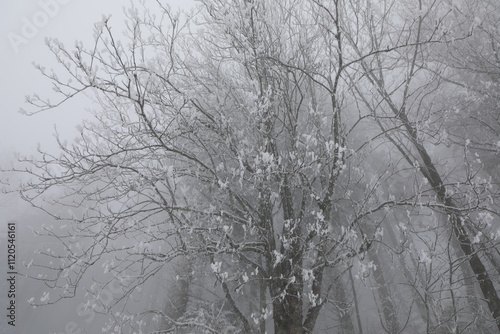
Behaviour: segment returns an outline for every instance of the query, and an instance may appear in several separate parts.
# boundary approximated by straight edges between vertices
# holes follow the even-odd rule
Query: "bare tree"
[[[27,160],[33,181],[23,186],[23,196],[34,205],[50,212],[50,201],[69,207],[83,208],[81,213],[68,217],[54,212],[55,218],[71,220],[71,228],[61,233],[45,230],[62,242],[68,255],[46,254],[61,259],[46,282],[53,288],[63,288],[62,297],[70,296],[89,267],[101,262],[105,269],[120,277],[127,277],[122,298],[126,298],[170,261],[179,257],[202,257],[212,274],[216,295],[224,299],[234,323],[246,333],[265,330],[265,321],[271,313],[276,333],[312,332],[322,308],[330,299],[336,279],[324,280],[328,268],[345,266],[370,247],[372,236],[370,230],[360,230],[361,223],[374,210],[370,207],[351,214],[348,220],[332,221],[331,211],[345,197],[352,180],[344,173],[350,160],[356,163],[356,153],[348,148],[348,132],[342,119],[343,99],[341,76],[343,69],[342,41],[336,32],[339,22],[326,15],[318,2],[298,1],[280,4],[264,1],[204,2],[196,24],[192,26],[162,5],[162,16],[154,17],[148,11],[130,10],[126,43],[118,40],[106,21],[97,27],[95,45],[88,49],[78,46],[72,53],[53,40],[51,49],[70,76],[70,81],[42,71],[54,84],[63,99],[55,104],[34,97],[30,102],[40,110],[50,109],[83,92],[93,93],[101,108],[94,113],[95,120],[82,125],[80,138],[72,144],[60,143],[61,156],[43,154],[41,160]],[[221,329],[194,316],[181,322],[168,318],[173,327],[189,327],[215,332]],[[258,298],[243,299],[239,294],[249,290],[261,292]],[[61,189],[63,196],[48,196],[52,189]],[[128,324],[129,317],[123,313],[116,321]],[[328,27],[318,33],[318,19]]]
[[[191,17],[174,13],[159,0],[155,8],[130,8],[125,36],[115,35],[107,19],[95,27],[95,44],[86,48],[78,43],[72,52],[56,41],[48,44],[65,71],[64,77],[38,68],[52,83],[60,98],[56,103],[34,96],[29,101],[37,112],[58,107],[76,96],[87,94],[98,104],[93,120],[82,123],[81,134],[72,144],[59,140],[60,156],[42,152],[39,158],[24,159],[18,171],[29,174],[32,181],[22,185],[21,194],[27,201],[69,224],[66,229],[45,228],[43,232],[59,240],[65,252],[44,252],[56,260],[42,279],[63,298],[73,297],[89,267],[101,265],[111,278],[95,285],[95,294],[119,280],[122,292],[108,308],[120,308],[107,331],[144,331],[143,323],[156,318],[163,324],[162,332],[241,333],[264,333],[272,327],[275,333],[312,333],[321,321],[322,327],[362,332],[365,327],[359,300],[378,308],[379,322],[388,333],[404,333],[411,317],[421,317],[427,332],[477,330],[475,319],[459,324],[462,302],[458,295],[477,284],[499,329],[500,303],[492,276],[494,238],[483,244],[479,233],[494,231],[481,225],[488,212],[496,220],[498,187],[483,181],[473,162],[459,158],[441,159],[440,154],[461,149],[445,140],[443,131],[448,125],[439,95],[457,93],[441,71],[444,62],[431,62],[449,43],[446,27],[450,13],[447,1],[286,0],[205,0]],[[146,282],[174,261],[183,261],[193,268],[170,294],[181,302],[178,308],[151,309],[132,317],[126,302]],[[342,289],[347,280],[355,287],[352,272],[357,273],[356,280],[377,286],[377,296],[352,288],[356,322],[344,312],[350,308],[350,296]],[[411,286],[417,311],[397,299],[408,295],[398,285]],[[41,304],[57,302],[43,294]],[[396,221],[401,214],[408,218],[406,223]],[[384,238],[383,227],[391,229]]]

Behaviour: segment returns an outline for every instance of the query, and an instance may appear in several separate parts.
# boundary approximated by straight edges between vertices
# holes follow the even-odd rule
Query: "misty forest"
[[[53,239],[51,248],[38,251],[23,270],[35,281],[46,284],[30,301],[35,306],[51,308],[69,298],[87,299],[84,312],[106,315],[103,333],[311,333],[372,334],[425,333],[429,334],[500,333],[500,2],[489,0],[200,0],[190,14],[172,10],[164,1],[144,1],[126,10],[126,30],[114,28],[112,17],[94,25],[94,44],[77,43],[69,48],[55,39],[46,42],[60,66],[53,69],[37,66],[56,96],[30,96],[24,112],[28,114],[49,112],[77,99],[93,104],[73,140],[58,139],[58,153],[40,150],[37,155],[22,157],[5,173],[18,175],[22,182],[6,184],[3,191],[19,193],[23,199],[52,217],[52,223],[38,226],[36,235]],[[156,303],[132,308],[135,294],[153,280],[162,281],[161,288],[149,290]],[[102,303],[98,296],[111,289],[113,300]]]

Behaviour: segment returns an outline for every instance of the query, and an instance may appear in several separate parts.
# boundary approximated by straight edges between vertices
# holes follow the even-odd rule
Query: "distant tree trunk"
[[[398,321],[398,317],[389,286],[385,278],[383,265],[380,260],[378,255],[377,248],[376,248],[369,252],[368,253],[369,259],[374,263],[377,269],[373,273],[374,278],[377,285],[376,289],[382,308],[383,321],[382,324],[386,331],[391,334],[395,334],[399,333],[401,329]]]
[[[186,312],[188,307],[191,281],[192,277],[191,273],[193,264],[191,260],[185,260],[184,265],[176,264],[174,265],[173,272],[176,276],[176,281],[172,282],[167,291],[167,296],[163,311],[169,319],[162,318],[160,326],[160,330],[171,329],[173,325],[170,320],[176,321],[182,317]]]
[[[426,305],[427,300],[418,293],[417,287],[413,286],[411,289],[412,294],[420,316],[426,325],[429,326],[429,325],[433,326],[434,322],[429,315],[428,305]],[[423,287],[425,287],[425,283],[418,273],[416,279],[409,269],[404,257],[403,254],[397,256],[400,265],[402,270],[406,277],[409,282],[421,283]],[[396,247],[400,246],[395,233],[393,226],[386,223],[385,226],[384,231],[387,231],[387,235],[391,244]],[[396,221],[400,221],[399,220],[395,212],[394,217]],[[410,257],[412,252],[409,252]]]
[[[346,292],[346,284],[343,283],[340,278],[337,285],[336,283],[335,290],[336,307],[338,310],[340,326],[338,334],[353,334],[357,333],[354,327],[351,315],[352,303],[348,299]]]
[[[363,333],[362,325],[360,316],[359,305],[357,294],[354,284],[354,278],[352,274],[352,268],[350,268],[349,271],[349,278],[352,290],[353,296],[353,301],[356,314],[356,317],[358,329],[358,333],[361,334]]]
[[[265,278],[263,274],[264,273],[259,273],[260,280],[259,285],[259,311],[260,311],[267,308],[266,301],[266,296],[267,286]],[[266,323],[265,319],[260,319],[260,322],[259,327],[260,333],[265,333],[266,331]],[[261,262],[262,264],[262,259]]]

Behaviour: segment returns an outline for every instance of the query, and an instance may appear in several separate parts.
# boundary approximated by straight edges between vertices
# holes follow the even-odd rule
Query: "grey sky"
[[[11,151],[32,152],[36,149],[37,143],[41,143],[44,147],[54,148],[54,123],[64,137],[71,138],[76,125],[81,119],[86,106],[69,104],[58,109],[33,116],[27,117],[18,113],[19,108],[24,106],[25,96],[36,92],[43,96],[52,94],[48,81],[43,79],[33,66],[33,62],[39,63],[49,68],[57,66],[45,43],[45,37],[56,37],[71,49],[75,40],[91,42],[94,23],[102,18],[103,14],[112,14],[112,25],[119,28],[123,21],[122,7],[130,2],[115,0],[100,1],[96,0],[34,0],[12,1],[0,0],[1,11],[0,16],[0,60],[4,65],[1,79],[2,121],[0,121],[0,152],[6,153]],[[187,8],[193,4],[193,0],[166,0],[174,7]]]

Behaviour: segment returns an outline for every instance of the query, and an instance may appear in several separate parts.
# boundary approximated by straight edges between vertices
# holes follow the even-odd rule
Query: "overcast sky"
[[[56,110],[29,117],[18,114],[19,107],[23,107],[26,95],[34,93],[51,93],[50,86],[32,66],[33,61],[49,68],[57,66],[45,43],[45,37],[55,37],[62,41],[69,47],[74,46],[74,40],[91,41],[94,23],[100,20],[103,14],[112,16],[112,25],[119,28],[123,21],[123,6],[130,2],[117,0],[30,0],[16,1],[0,0],[1,11],[0,12],[0,57],[3,73],[0,77],[1,83],[2,119],[0,123],[0,151],[3,156],[10,151],[29,152],[35,151],[37,143],[50,147],[53,143],[54,123],[63,135],[71,135],[82,116],[83,105],[68,105]],[[165,0],[173,6],[187,7],[193,4],[193,0]]]

